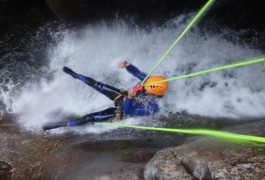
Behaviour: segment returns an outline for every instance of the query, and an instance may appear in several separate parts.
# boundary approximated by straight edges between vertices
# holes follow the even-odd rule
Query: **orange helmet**
[[[155,95],[162,96],[167,92],[168,88],[168,82],[160,82],[160,83],[144,86],[144,90],[145,89],[147,93]],[[145,83],[145,84],[149,84],[159,81],[166,80],[166,78],[162,76],[153,76],[149,78]]]

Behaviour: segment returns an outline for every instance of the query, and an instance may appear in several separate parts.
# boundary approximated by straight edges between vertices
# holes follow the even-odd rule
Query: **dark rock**
[[[208,0],[199,1],[195,0],[180,0],[176,1],[170,0],[133,0],[129,1],[119,0],[114,0],[110,1],[106,0],[99,1],[93,0],[46,0],[48,5],[59,18],[73,21],[98,20],[102,18],[109,19],[131,16],[137,18],[146,20],[151,19],[169,19],[177,16],[182,13],[198,11]],[[210,26],[217,23],[227,24],[238,27],[243,26],[251,28],[260,29],[265,26],[262,23],[262,10],[265,5],[265,3],[259,0],[248,1],[246,0],[236,0],[232,1],[228,0],[218,2],[218,0],[209,12],[210,16],[206,18],[214,18]]]
[[[201,141],[201,140],[194,143],[180,147],[164,149],[156,154],[150,162],[146,165],[144,175],[145,179],[220,179],[262,179],[265,175],[264,169],[265,167],[265,161],[264,157],[265,153],[265,149],[260,147],[237,146],[231,145],[211,143],[210,141]]]
[[[0,161],[0,179],[2,180],[6,180],[11,179],[12,173],[12,166],[5,162],[4,161]]]
[[[201,179],[207,179],[211,176],[205,160],[200,158],[201,155],[196,149],[185,146],[180,147],[172,148],[168,148],[158,152],[149,163],[145,166],[144,177],[147,179],[192,179],[196,178]]]
[[[47,3],[57,17],[68,22],[78,23],[88,23],[105,21],[110,22],[113,20],[124,19],[129,23],[143,25],[146,29],[150,23],[152,27],[155,23],[160,26],[172,19],[176,18],[181,15],[196,12],[208,1],[188,0],[140,0],[132,0],[128,1],[122,0],[103,0],[99,1],[91,0],[46,0]],[[223,37],[237,43],[239,38],[242,45],[249,44],[259,49],[264,50],[265,48],[264,33],[265,24],[263,23],[264,19],[263,10],[264,12],[265,4],[262,0],[255,0],[251,1],[245,0],[225,0],[221,1],[216,1],[215,3],[205,16],[202,21],[196,25],[202,32],[206,31],[205,33],[223,34],[224,30],[231,30],[235,32],[241,32],[236,37],[234,33],[230,33]]]
[[[113,19],[117,18],[130,16],[139,19],[146,20],[155,18],[156,19],[162,19],[168,16],[174,12],[179,12],[179,10],[186,6],[190,5],[190,10],[202,3],[195,0],[190,0],[188,3],[184,0],[175,1],[169,0],[159,1],[161,0],[133,0],[129,1],[119,0],[111,0],[113,1],[105,0],[100,1],[90,0],[46,0],[47,3],[57,16],[62,19],[66,20],[82,22],[87,21],[97,21],[101,19]]]
[[[265,176],[265,150],[264,146],[260,146],[257,144],[241,144],[225,142],[211,138],[200,138],[190,143],[179,147],[168,148],[158,152],[145,167],[144,175],[145,179],[263,179]],[[262,126],[263,121],[250,124],[250,127],[256,127],[254,134],[259,135],[264,133]],[[250,129],[245,127],[240,126],[242,132],[247,132],[243,129]],[[231,129],[237,129],[236,127]]]
[[[24,130],[15,125],[15,122],[8,116],[3,119],[0,118],[0,142],[1,146],[0,151],[0,156],[6,161],[11,163],[15,169],[11,178],[18,179],[63,179],[67,180],[76,179],[131,179],[143,179],[143,170],[145,165],[152,157],[157,150],[157,148],[153,148],[152,143],[150,146],[148,141],[134,140],[127,140],[107,137],[107,134],[103,135],[93,134],[89,135],[87,134],[82,136],[78,135],[74,135],[70,133],[56,136],[50,136],[41,132],[37,134],[34,134]]]

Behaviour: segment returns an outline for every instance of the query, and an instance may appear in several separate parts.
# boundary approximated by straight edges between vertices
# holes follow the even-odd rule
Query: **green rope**
[[[136,126],[123,124],[107,123],[94,123],[98,125],[112,126],[129,128],[138,129],[148,130],[159,131],[167,132],[182,133],[187,134],[206,135],[211,136],[219,138],[232,140],[243,141],[253,141],[263,143],[265,143],[265,138],[263,137],[254,136],[238,134],[227,132],[218,131],[214,130],[196,129],[181,129],[163,128],[154,127],[140,126]]]
[[[264,61],[265,63],[265,57],[261,57],[263,58],[258,58],[242,62],[240,62],[232,64],[219,67],[210,69],[197,72],[186,75],[180,76],[175,77],[166,79],[167,80],[158,81],[153,83],[145,84],[144,86],[152,85],[153,84],[157,84],[163,82],[176,80],[181,79],[188,78],[200,75],[209,73],[223,70],[228,69],[244,66],[251,65],[251,64],[260,63]]]
[[[199,19],[206,11],[209,7],[209,6],[213,4],[214,0],[209,0],[206,4],[198,13],[185,29],[181,34],[171,46],[165,53],[158,62],[153,68],[150,72],[142,82],[141,84],[143,85],[144,83],[153,72],[162,62],[169,54],[173,49],[186,34]]]

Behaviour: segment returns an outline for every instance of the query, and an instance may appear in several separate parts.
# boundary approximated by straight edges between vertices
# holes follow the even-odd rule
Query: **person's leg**
[[[122,90],[119,89],[103,83],[97,81],[89,77],[84,76],[76,73],[69,68],[64,66],[63,71],[66,73],[70,75],[74,78],[76,78],[82,81],[94,89],[108,97],[109,99],[114,100],[115,100],[116,97],[122,93],[123,93]]]
[[[58,122],[50,122],[43,125],[42,128],[44,130],[49,130],[58,128],[63,127],[67,127],[68,125],[68,119],[65,119],[67,120],[63,120]]]
[[[106,121],[115,117],[117,108],[113,107],[111,107],[99,112],[96,112],[88,114],[82,117],[66,117],[65,120],[57,122],[54,122],[48,123],[42,126],[42,129],[47,130],[63,127],[72,127],[79,126],[87,124],[92,124],[95,122],[97,122]]]
[[[82,125],[87,124],[92,124],[96,122],[99,122],[106,121],[115,117],[116,116],[116,112],[117,108],[113,107],[111,107],[99,112],[96,112],[88,114],[80,118],[73,118],[68,121],[68,125],[69,127],[73,127]]]

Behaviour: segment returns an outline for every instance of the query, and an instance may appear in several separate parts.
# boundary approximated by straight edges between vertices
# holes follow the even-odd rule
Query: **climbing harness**
[[[125,100],[127,96],[126,97],[127,92],[122,89],[120,89],[120,93],[116,98],[115,96],[114,102],[116,110],[115,120],[120,120],[122,119],[124,115],[123,110],[123,105]]]

